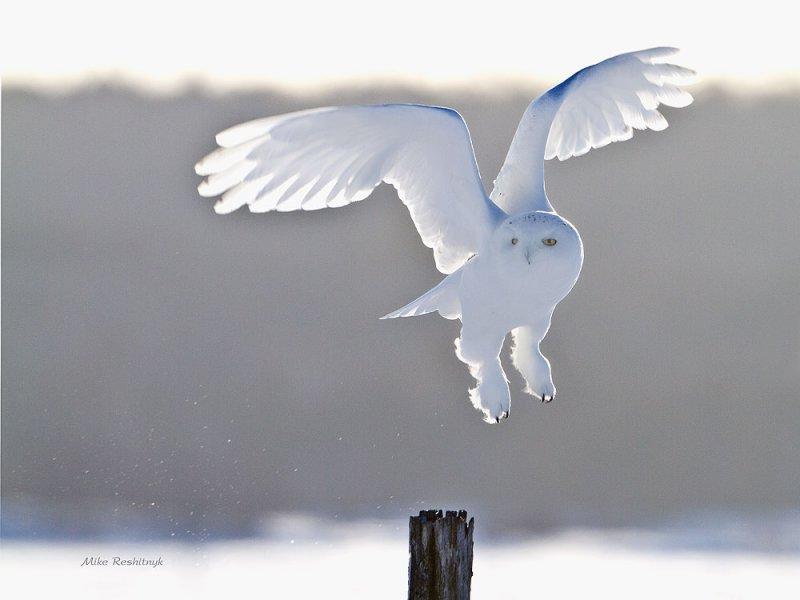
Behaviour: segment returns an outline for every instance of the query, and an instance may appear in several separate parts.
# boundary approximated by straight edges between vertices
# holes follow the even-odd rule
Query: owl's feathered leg
[[[550,402],[555,396],[556,390],[552,380],[551,368],[548,359],[541,353],[539,345],[549,329],[550,316],[546,320],[536,325],[528,325],[516,328],[512,330],[513,339],[514,343],[511,352],[512,361],[514,365],[524,378],[526,382],[526,387],[524,391],[540,399],[544,402]]]
[[[510,411],[510,394],[507,379],[502,367],[499,356],[505,337],[505,333],[499,334],[473,331],[465,325],[461,331],[461,337],[455,340],[456,354],[461,361],[468,365],[471,374],[477,381],[479,385],[469,391],[470,398],[475,408],[483,412],[485,421],[491,423],[497,423],[508,416]]]

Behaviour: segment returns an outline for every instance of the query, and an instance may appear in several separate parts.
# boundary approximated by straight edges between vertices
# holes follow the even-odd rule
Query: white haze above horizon
[[[369,82],[403,82],[427,85],[469,84],[482,86],[502,82],[557,82],[578,69],[620,52],[660,45],[673,45],[683,49],[680,62],[697,70],[704,80],[758,88],[800,85],[800,43],[786,3],[769,0],[726,6],[677,0],[661,7],[624,0],[601,3],[525,3],[498,0],[480,9],[463,2],[429,2],[410,0],[400,5],[350,0],[334,3],[300,0],[292,2],[254,3],[241,0],[178,2],[77,0],[69,3],[32,1],[5,7],[0,32],[0,58],[4,83],[61,88],[99,81],[121,81],[154,91],[170,91],[190,83],[225,89],[266,85],[297,88]]]

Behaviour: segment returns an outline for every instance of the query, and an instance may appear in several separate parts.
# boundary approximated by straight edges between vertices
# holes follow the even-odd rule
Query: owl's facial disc
[[[543,249],[551,248],[557,245],[558,241],[551,229],[543,226],[541,224],[528,222],[519,223],[509,222],[510,232],[506,232],[506,238],[510,237],[510,244],[513,248],[513,251],[521,252],[525,259],[527,264],[531,265],[536,254]]]
[[[582,262],[582,249],[577,231],[567,222],[556,214],[539,211],[507,218],[499,228],[495,238],[502,256],[510,263],[526,268],[533,267],[539,272],[552,274],[579,269]]]

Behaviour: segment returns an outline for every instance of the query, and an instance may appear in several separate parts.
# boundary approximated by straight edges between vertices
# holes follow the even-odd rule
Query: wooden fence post
[[[472,572],[474,519],[467,520],[467,511],[447,511],[444,517],[441,510],[420,511],[419,516],[410,518],[409,545],[410,549],[409,568],[409,600],[469,600]]]

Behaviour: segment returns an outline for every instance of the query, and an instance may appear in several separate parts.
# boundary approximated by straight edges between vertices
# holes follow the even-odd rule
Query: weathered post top
[[[420,511],[419,516],[410,518],[409,600],[469,600],[472,572],[474,519],[467,520],[467,512],[463,510],[457,511],[447,511],[444,515],[442,510]]]

